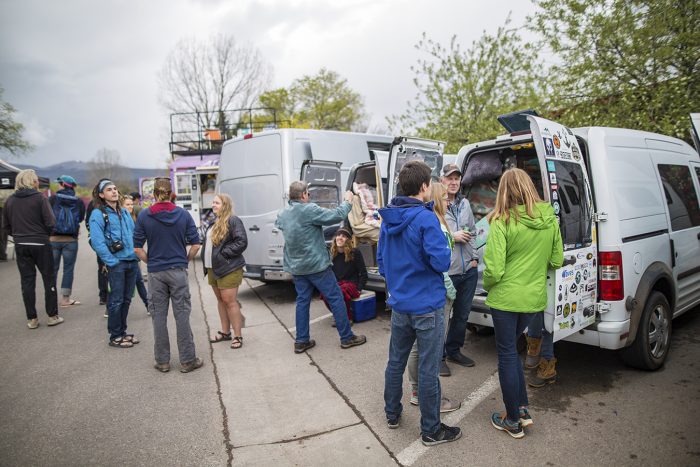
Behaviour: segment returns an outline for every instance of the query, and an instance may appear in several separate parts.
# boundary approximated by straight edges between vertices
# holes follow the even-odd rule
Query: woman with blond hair
[[[528,325],[533,314],[544,310],[547,302],[546,280],[548,268],[560,268],[563,262],[563,247],[559,226],[552,205],[541,200],[532,181],[524,170],[513,168],[503,173],[498,189],[495,208],[488,216],[490,227],[484,258],[483,286],[488,292],[486,303],[491,309],[497,347],[499,379],[506,411],[492,414],[491,423],[497,430],[504,431],[515,438],[522,438],[525,434],[523,427],[533,424],[528,408],[528,400],[523,368],[516,349],[516,342]]]
[[[204,271],[217,299],[217,306],[221,323],[221,329],[214,338],[210,338],[210,342],[219,342],[232,340],[231,349],[237,349],[243,346],[243,339],[241,332],[244,320],[237,298],[238,288],[242,282],[245,261],[243,254],[247,246],[247,238],[242,221],[233,212],[233,203],[231,197],[225,194],[217,194],[212,202],[212,210],[216,217],[215,222],[207,229],[205,241],[201,256],[204,264]]]

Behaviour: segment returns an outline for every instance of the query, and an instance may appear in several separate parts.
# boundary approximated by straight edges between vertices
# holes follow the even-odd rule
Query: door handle
[[[574,265],[576,262],[576,257],[572,255],[570,256],[565,256],[562,264],[562,268],[563,266]]]
[[[254,225],[248,229],[251,231],[252,231],[256,232],[260,230],[260,228],[256,225]]]

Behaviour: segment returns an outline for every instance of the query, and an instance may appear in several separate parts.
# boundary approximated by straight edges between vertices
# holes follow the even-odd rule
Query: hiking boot
[[[439,370],[439,376],[447,377],[451,376],[451,371],[444,360],[441,360]]]
[[[170,363],[166,362],[167,363],[156,363],[154,366],[155,369],[161,372],[166,373],[170,371]]]
[[[521,424],[522,427],[526,427],[530,426],[534,424],[534,422],[532,418],[529,413],[528,409],[522,406],[519,410],[519,420]]]
[[[29,320],[28,321],[27,325],[29,329],[34,329],[38,328],[39,324],[39,322],[37,318]]]
[[[542,358],[538,364],[536,374],[532,375],[528,380],[528,385],[532,387],[539,388],[555,382],[557,373],[555,368],[557,359],[555,358],[548,360]]]
[[[181,364],[181,366],[182,366],[180,370],[182,373],[186,373],[191,372],[197,369],[202,367],[204,365],[204,361],[200,358],[198,357],[193,360],[193,361]]]
[[[298,354],[304,352],[309,349],[313,348],[316,345],[315,340],[311,339],[307,342],[295,342],[294,347],[294,352]]]
[[[411,396],[410,401],[409,401],[411,405],[418,406],[419,404],[419,402],[417,390],[413,390]]]
[[[367,340],[365,336],[363,335],[354,335],[347,340],[341,341],[341,348],[346,349],[364,344]]]
[[[397,416],[393,416],[391,417],[387,416],[387,424],[388,428],[393,429],[395,429],[399,427],[400,421],[401,416],[399,415]]]
[[[440,427],[438,431],[429,435],[422,435],[421,438],[422,443],[426,446],[431,446],[454,441],[458,439],[462,436],[462,430],[458,427],[450,427],[440,422]]]
[[[540,360],[540,352],[541,348],[542,338],[537,338],[526,336],[527,344],[527,354],[524,365],[526,369],[531,369],[536,368]]]
[[[465,367],[471,367],[475,366],[475,362],[471,359],[467,357],[460,352],[458,352],[454,355],[448,355],[447,358],[448,361],[452,362]]]
[[[53,315],[55,316],[50,316],[47,321],[47,325],[50,326],[54,326],[60,324],[64,322],[63,318],[57,315]]]
[[[441,397],[440,413],[446,413],[451,412],[457,410],[461,407],[461,402],[457,401],[453,401],[445,397]]]
[[[491,422],[493,427],[500,431],[504,431],[514,438],[518,439],[524,437],[525,433],[522,427],[522,423],[519,421],[515,423],[508,420],[506,414],[502,415],[498,412],[494,412],[491,417]]]

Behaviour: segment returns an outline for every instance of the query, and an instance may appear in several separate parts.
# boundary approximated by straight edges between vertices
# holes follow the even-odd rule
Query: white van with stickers
[[[493,140],[464,146],[459,152],[457,162],[463,174],[462,193],[469,199],[477,221],[477,246],[483,249],[488,235],[488,224],[485,217],[493,208],[499,179],[502,172],[511,167],[521,168],[530,175],[541,197],[552,204],[559,220],[564,246],[564,266],[548,273],[548,303],[545,313],[545,328],[553,333],[555,341],[563,339],[610,349],[621,349],[624,361],[634,367],[652,370],[660,368],[668,354],[673,318],[700,304],[700,156],[691,146],[675,138],[636,130],[596,127],[571,129],[528,112],[516,113],[498,118],[510,133]],[[493,326],[480,280],[469,321],[474,324]]]

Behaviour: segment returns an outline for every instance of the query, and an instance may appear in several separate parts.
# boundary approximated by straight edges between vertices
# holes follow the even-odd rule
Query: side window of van
[[[659,164],[658,168],[664,191],[671,221],[671,227],[673,231],[681,230],[700,225],[700,207],[689,167],[684,165]]]

